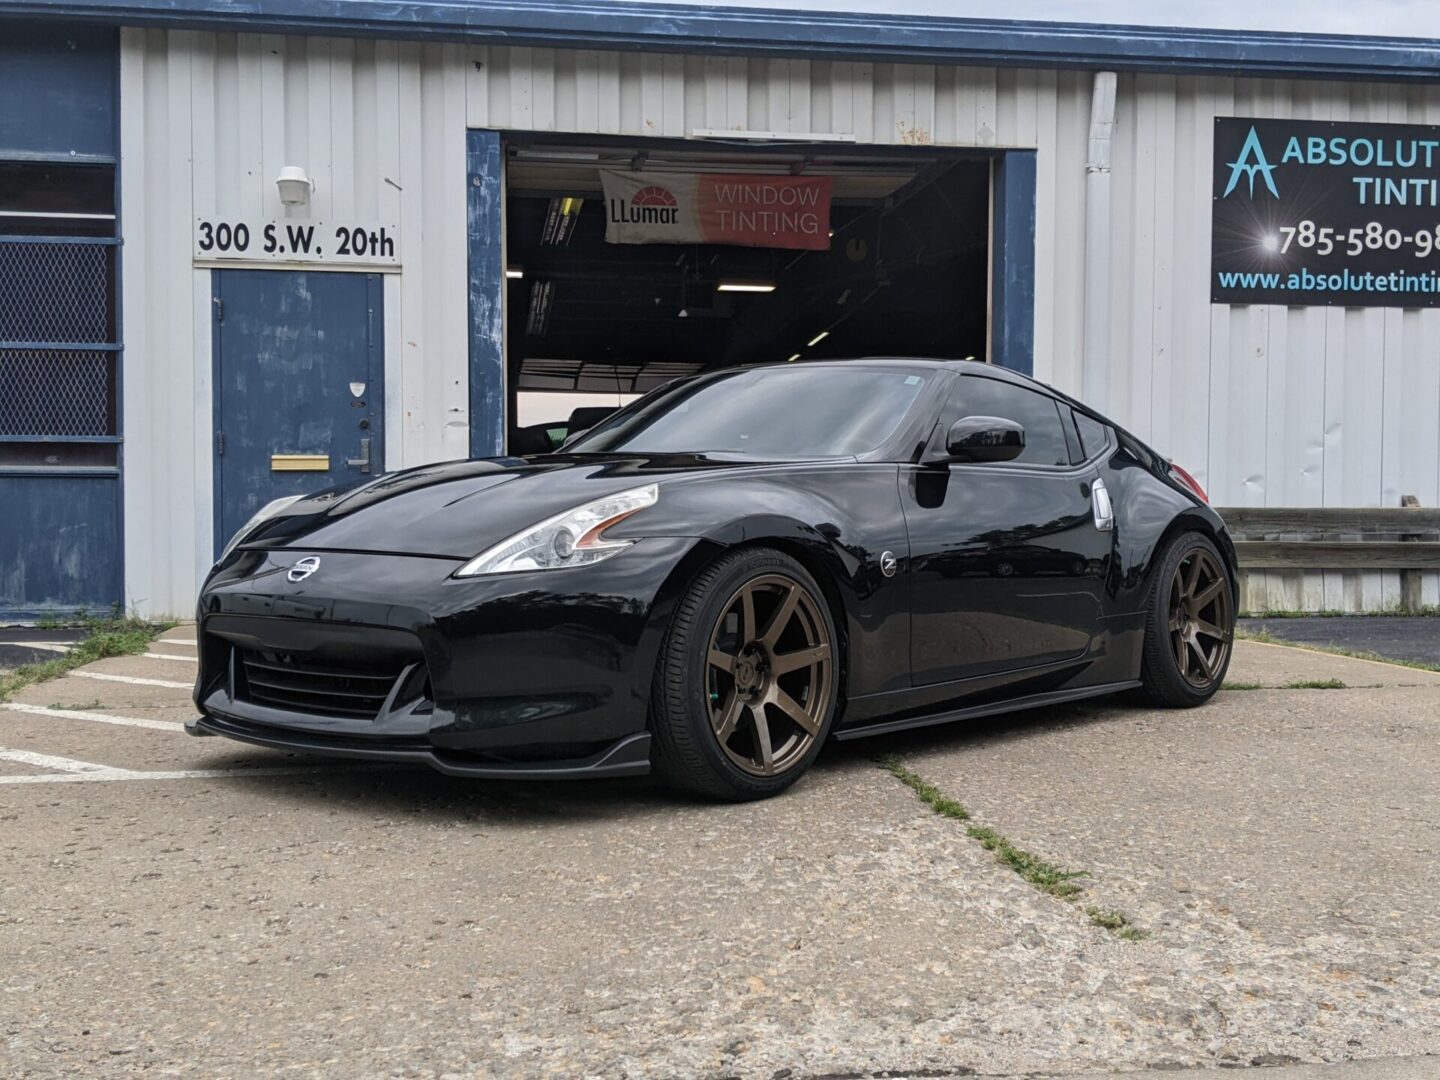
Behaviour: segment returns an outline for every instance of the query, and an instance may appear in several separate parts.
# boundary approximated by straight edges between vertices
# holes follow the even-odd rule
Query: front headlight
[[[490,548],[461,567],[453,576],[464,577],[589,565],[604,560],[633,544],[633,539],[605,539],[604,531],[626,517],[658,502],[658,486],[653,484],[599,499],[546,520]]]
[[[258,525],[279,513],[283,509],[305,497],[304,495],[293,495],[277,499],[265,505],[234,534],[220,555],[217,564],[224,561],[244,538]]]

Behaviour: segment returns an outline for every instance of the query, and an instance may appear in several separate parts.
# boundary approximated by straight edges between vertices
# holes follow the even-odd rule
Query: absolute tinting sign
[[[1440,306],[1440,128],[1402,125],[1231,118],[1217,118],[1215,129],[1211,296],[1212,302],[1405,307]]]

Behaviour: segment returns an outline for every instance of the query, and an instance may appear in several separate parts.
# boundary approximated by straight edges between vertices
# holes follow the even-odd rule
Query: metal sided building
[[[216,551],[256,506],[279,495],[427,462],[526,449],[516,405],[524,395],[562,390],[636,392],[707,365],[882,353],[980,357],[1025,371],[1088,400],[1193,472],[1220,506],[1396,506],[1405,494],[1440,505],[1440,141],[1436,46],[1416,41],[747,10],[574,0],[151,0],[0,3],[0,617],[127,605],[149,614],[186,615]],[[624,228],[664,224],[683,190],[724,181],[743,223],[788,198],[824,197],[826,215],[777,218],[823,239],[784,247],[615,242]],[[1396,602],[1399,575],[1356,571],[1258,576],[1247,599],[1254,607],[1378,609]],[[1434,574],[1423,599],[1440,603]]]

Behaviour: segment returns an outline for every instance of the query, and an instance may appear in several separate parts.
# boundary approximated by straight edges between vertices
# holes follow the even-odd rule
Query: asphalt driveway
[[[0,715],[0,1056],[6,1075],[346,1076],[830,1076],[1024,1074],[1397,1058],[1414,1077],[1440,1049],[1440,914],[1440,674],[1241,642],[1231,680],[1270,689],[1224,691],[1209,708],[1175,714],[1106,701],[831,748],[792,794],[764,804],[713,806],[677,800],[642,781],[540,786],[465,782],[411,769],[330,763],[183,735],[194,631],[179,627],[145,657],[115,659],[21,693]],[[1008,849],[1083,876],[1071,901],[1043,892],[996,856]],[[875,759],[884,754],[970,811],[969,821],[937,813]],[[1282,689],[1324,674],[1347,689]],[[1131,935],[1097,924],[1090,910],[1127,920]],[[1009,848],[983,847],[986,829]]]
[[[41,663],[61,657],[86,631],[74,629],[43,629],[28,627],[10,627],[0,626],[0,672],[12,670],[26,664]]]
[[[1436,665],[1440,663],[1440,616],[1364,616],[1270,617],[1259,617],[1239,620],[1242,629],[1263,632],[1281,641],[1301,645],[1316,645]]]

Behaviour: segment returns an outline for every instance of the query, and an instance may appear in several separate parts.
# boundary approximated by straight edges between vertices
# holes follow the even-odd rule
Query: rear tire
[[[652,763],[657,777],[674,788],[712,799],[742,801],[773,797],[796,782],[817,756],[833,722],[839,672],[837,634],[827,602],[813,577],[794,558],[773,549],[752,546],[725,554],[699,574],[678,606],[662,646],[652,688],[650,723],[654,740]]]
[[[1187,532],[1171,540],[1159,557],[1149,595],[1141,675],[1143,697],[1152,704],[1171,708],[1194,707],[1207,702],[1222,685],[1230,661],[1234,639],[1235,595],[1232,571],[1214,543],[1201,532]]]

